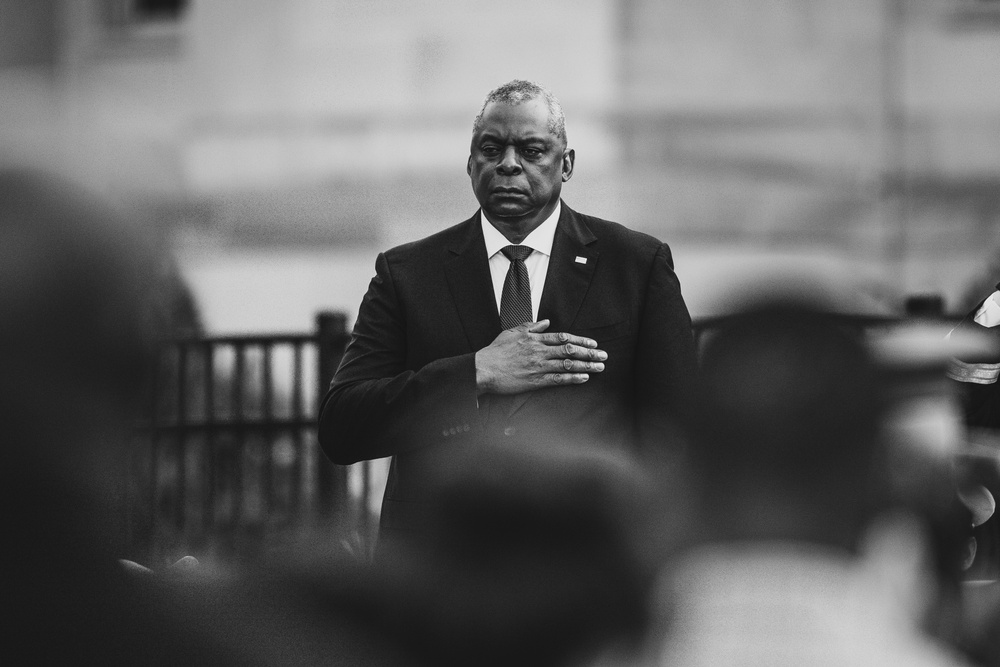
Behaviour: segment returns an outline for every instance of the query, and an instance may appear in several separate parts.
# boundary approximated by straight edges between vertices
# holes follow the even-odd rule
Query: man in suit
[[[418,528],[430,487],[439,471],[477,465],[478,444],[501,441],[506,446],[559,442],[629,451],[667,438],[670,410],[694,378],[696,366],[690,319],[667,245],[615,223],[577,213],[560,201],[561,186],[573,175],[575,152],[568,148],[562,109],[548,90],[517,79],[490,92],[475,122],[467,170],[481,209],[468,220],[419,241],[397,247],[377,256],[375,276],[362,302],[353,335],[321,408],[318,439],[329,457],[338,464],[393,456],[381,514],[381,532]]]

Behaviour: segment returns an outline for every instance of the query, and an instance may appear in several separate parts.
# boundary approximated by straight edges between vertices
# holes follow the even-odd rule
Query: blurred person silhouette
[[[358,609],[367,609],[382,631],[423,665],[488,665],[563,666],[599,664],[603,659],[629,657],[646,627],[652,567],[640,537],[645,533],[645,502],[650,485],[631,458],[547,444],[544,448],[485,446],[479,454],[482,465],[474,468],[459,464],[440,466],[428,482],[428,504],[434,509],[424,528],[397,539],[371,567],[369,583],[355,587]]]
[[[958,472],[962,483],[963,497],[974,510],[973,517],[971,560],[966,571],[964,633],[964,644],[982,665],[1000,665],[1000,533],[1000,520],[996,515],[996,499],[1000,493],[1000,385],[997,381],[1000,376],[1000,284],[993,291],[974,305],[948,335],[953,338],[960,336],[975,336],[983,343],[979,347],[951,359],[947,374],[956,387],[968,429],[968,444],[959,460]]]
[[[996,290],[976,304],[953,329],[950,335],[972,334],[982,336],[993,344],[976,352],[952,359],[947,376],[955,381],[971,439],[981,450],[980,465],[968,465],[969,473],[980,483],[977,487],[981,510],[974,529],[975,553],[968,575],[970,579],[996,581],[1000,575],[1000,520],[995,515],[995,500],[1000,490],[1000,416],[1000,384],[996,383],[1000,376],[1000,284]]]
[[[135,224],[127,224],[103,203],[66,182],[47,175],[20,170],[0,171],[0,431],[5,441],[0,469],[5,544],[2,557],[5,637],[1,650],[5,664],[188,664],[199,661],[231,665],[231,656],[195,626],[154,584],[141,582],[121,567],[124,475],[136,399],[170,305],[161,282],[164,259]]]
[[[424,239],[388,250],[376,257],[376,273],[361,304],[350,343],[326,395],[319,420],[319,439],[327,455],[338,464],[392,456],[380,517],[380,535],[419,529],[428,518],[425,480],[434,469],[468,453],[484,442],[598,442],[610,449],[632,450],[644,443],[660,445],[669,440],[669,416],[695,376],[696,366],[690,320],[667,244],[618,224],[575,212],[560,199],[562,185],[574,175],[575,152],[567,144],[564,115],[554,95],[536,84],[516,79],[490,92],[474,122],[467,172],[480,208],[471,218]]]
[[[857,334],[837,322],[817,301],[773,296],[746,307],[709,336],[703,351],[701,383],[684,413],[693,441],[688,453],[695,478],[694,544],[678,553],[666,569],[657,595],[663,635],[653,643],[651,663],[667,665],[961,665],[964,658],[922,630],[923,613],[936,587],[930,530],[918,511],[903,513],[886,469],[889,459],[882,430],[888,395],[884,375]]]

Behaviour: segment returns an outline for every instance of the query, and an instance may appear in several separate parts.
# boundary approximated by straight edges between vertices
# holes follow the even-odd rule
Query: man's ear
[[[471,178],[472,166],[472,158],[471,153],[467,161],[467,173]]]
[[[562,167],[562,181],[565,182],[569,181],[572,176],[574,167],[575,157],[575,151],[572,149],[568,149],[563,152]]]

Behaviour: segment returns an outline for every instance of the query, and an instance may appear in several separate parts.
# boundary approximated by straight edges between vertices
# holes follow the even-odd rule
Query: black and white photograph
[[[0,491],[3,495],[3,665],[242,665],[650,667],[1000,667],[1000,93],[1000,0],[0,0]]]

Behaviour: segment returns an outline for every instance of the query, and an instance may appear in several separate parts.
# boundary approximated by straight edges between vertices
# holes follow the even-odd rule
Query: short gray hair
[[[533,82],[515,79],[496,88],[488,93],[479,112],[475,118],[473,125],[473,135],[481,129],[483,117],[486,107],[491,103],[515,105],[539,98],[543,99],[548,107],[549,114],[548,129],[566,145],[567,139],[564,113],[559,102],[550,90]]]

